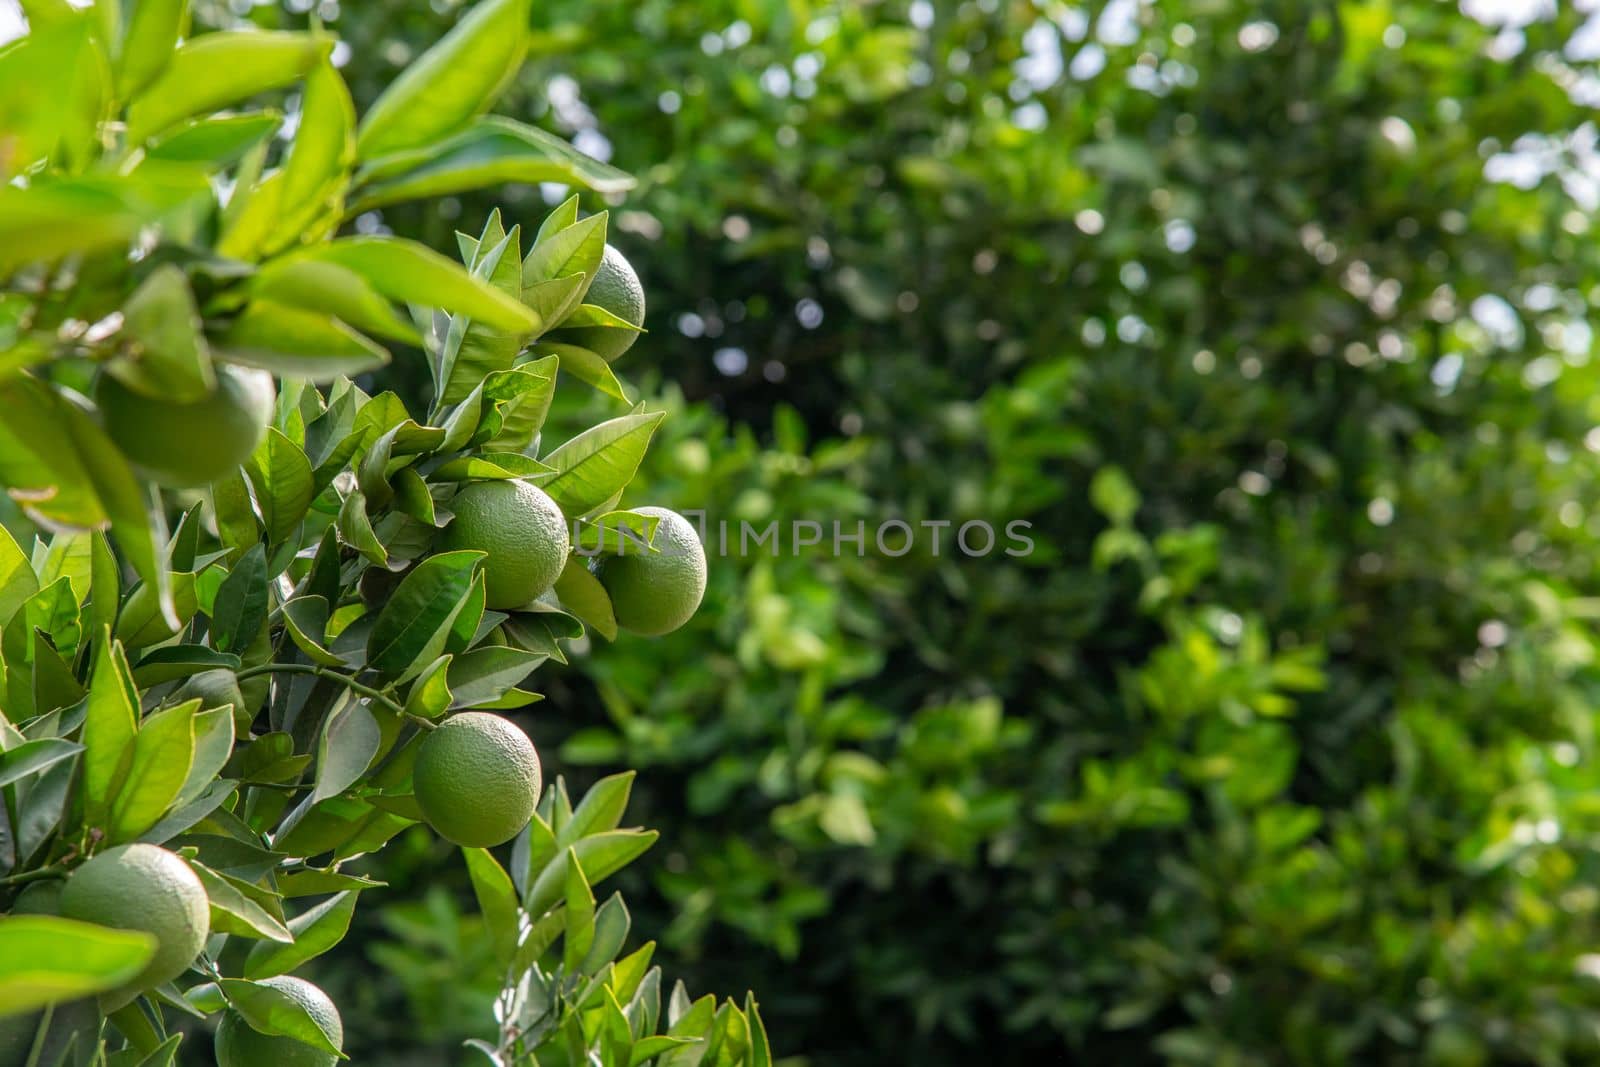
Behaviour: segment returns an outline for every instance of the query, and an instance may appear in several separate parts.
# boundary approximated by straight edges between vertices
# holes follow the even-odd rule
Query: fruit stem
[[[288,664],[268,663],[240,671],[236,676],[241,681],[251,677],[274,673],[286,673],[311,675],[341,684],[351,691],[374,701],[425,729],[432,730],[435,724],[423,717],[406,711],[402,706],[380,691],[357,681],[343,673],[312,664]]]
[[[0,885],[17,885],[45,878],[53,877],[65,871],[67,866],[63,863],[59,862],[31,871],[22,872],[0,878]]]

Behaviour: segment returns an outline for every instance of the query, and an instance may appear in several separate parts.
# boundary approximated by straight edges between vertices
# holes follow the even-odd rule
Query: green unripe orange
[[[264,1034],[251,1027],[239,1013],[230,1009],[226,1013],[217,1031],[214,1046],[218,1067],[334,1067],[339,1061],[336,1055],[288,1036]],[[259,984],[273,988],[299,1003],[336,1045],[342,1049],[343,1035],[342,1020],[332,1000],[316,985],[298,977],[283,975],[260,980]]]
[[[11,907],[10,915],[48,915],[53,916],[61,914],[61,899],[65,883],[59,880],[52,879],[31,882],[18,894]]]
[[[549,590],[564,567],[570,550],[570,537],[563,513],[553,500],[538,487],[518,479],[469,483],[458,492],[449,505],[455,516],[443,533],[442,544],[446,550],[478,550],[487,553],[483,563],[486,606],[493,609],[513,609],[523,606]]]
[[[541,768],[534,746],[519,728],[499,716],[481,711],[455,714],[429,733],[421,744],[413,774],[414,799],[430,826],[445,839],[466,847],[492,847],[514,838],[528,823],[536,806],[541,786]]]
[[[148,932],[156,937],[159,946],[146,968],[127,985],[126,990],[140,992],[173,980],[187,970],[204,947],[209,931],[209,900],[202,883],[185,861],[175,854],[152,844],[137,843],[116,847],[96,855],[71,874],[61,895],[61,916],[111,927]]]
[[[602,261],[584,299],[586,303],[600,307],[634,326],[643,327],[645,315],[645,295],[643,287],[634,269],[620,251],[608,244],[605,248]],[[608,362],[615,360],[632,346],[640,335],[637,331],[607,326],[584,326],[557,331],[551,339],[581,346],[595,352]]]
[[[651,543],[655,553],[624,538],[621,554],[603,557],[596,565],[596,574],[610,596],[618,626],[641,635],[659,636],[680,628],[693,616],[703,597],[708,576],[704,550],[691,522],[669,509],[648,506],[631,509],[640,514],[657,516],[660,520]]]
[[[124,454],[155,482],[171,487],[201,487],[221,479],[246,461],[259,443],[273,415],[276,392],[272,376],[264,370],[217,365],[215,391],[199,401],[180,403],[139,393],[109,374],[100,376],[95,397],[108,435]]]

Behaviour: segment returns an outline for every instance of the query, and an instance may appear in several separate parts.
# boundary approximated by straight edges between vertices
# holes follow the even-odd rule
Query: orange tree
[[[756,1008],[663,991],[649,942],[624,954],[631,922],[619,895],[598,904],[592,887],[641,855],[657,835],[622,826],[633,775],[606,777],[574,803],[560,779],[544,790],[538,754],[506,713],[538,701],[525,680],[589,632],[613,637],[617,624],[596,558],[664,551],[650,542],[665,514],[616,509],[663,414],[629,407],[624,387],[584,338],[620,353],[638,328],[585,296],[607,258],[605,213],[581,218],[573,197],[528,232],[495,214],[459,242],[462,263],[384,233],[339,234],[368,207],[516,180],[617,192],[631,181],[534,128],[485,113],[522,61],[529,37],[528,0],[487,0],[401,73],[359,120],[335,63],[342,51],[326,32],[190,32],[183,0],[127,4],[27,3],[28,32],[0,50],[0,483],[37,533],[31,549],[0,533],[0,1064],[171,1064],[187,1033],[216,1024],[218,1063],[336,1063],[351,1038],[332,1000],[292,972],[341,941],[361,897],[383,894],[382,862],[354,863],[420,821],[459,844],[502,980],[495,1030],[470,1044],[492,1064],[767,1064],[771,1060]],[[557,383],[571,380],[617,402],[619,411],[556,445],[540,437]],[[506,487],[520,506],[490,516],[509,548],[448,538],[455,509],[483,486]],[[426,411],[369,386],[395,347],[426,365],[434,388]],[[503,572],[527,569],[518,551],[543,551],[546,567],[505,587]],[[514,536],[532,508],[546,537],[536,549]]]

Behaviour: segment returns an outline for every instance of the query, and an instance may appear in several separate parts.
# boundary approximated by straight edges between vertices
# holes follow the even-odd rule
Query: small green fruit
[[[498,715],[468,711],[447,719],[422,741],[413,774],[414,798],[430,826],[449,842],[468,847],[492,847],[514,838],[528,823],[536,806],[541,786],[541,767],[533,745],[522,731]]]
[[[334,1067],[339,1061],[336,1055],[288,1036],[264,1034],[251,1027],[239,1013],[230,1009],[225,1014],[216,1034],[214,1046],[218,1067]],[[343,1036],[342,1020],[332,1000],[316,985],[298,977],[286,975],[262,979],[258,984],[275,989],[299,1003],[331,1039],[335,1046],[342,1048]]]

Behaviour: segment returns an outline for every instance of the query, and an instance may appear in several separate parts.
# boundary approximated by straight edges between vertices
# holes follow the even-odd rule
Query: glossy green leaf
[[[289,921],[288,928],[295,938],[293,943],[283,945],[264,943],[253,946],[243,966],[246,977],[257,979],[288,973],[337,945],[345,937],[358,897],[358,892],[345,891],[336,894]]]
[[[189,121],[173,128],[170,132],[151,142],[146,151],[146,158],[182,163],[199,163],[210,169],[219,169],[233,163],[258,144],[276,132],[281,125],[283,116],[275,110],[265,109],[235,114],[216,115]]]
[[[469,190],[512,183],[552,182],[579,186],[602,193],[620,193],[633,187],[635,180],[625,173],[585,155],[561,139],[538,128],[496,116],[479,119],[458,134],[425,148],[391,155],[376,160],[357,174],[358,190],[347,213],[354,214],[393,203],[449,195]]]
[[[562,572],[555,582],[554,590],[563,608],[587,624],[609,640],[616,640],[617,625],[610,597],[599,581],[590,571],[582,557],[574,556],[569,558]]]
[[[493,702],[526,678],[544,657],[517,649],[495,646],[475,649],[456,656],[449,669],[448,680],[454,708],[470,708]]]
[[[194,699],[178,706],[153,713],[142,721],[135,736],[127,772],[113,799],[107,830],[108,838],[113,844],[132,840],[155,825],[178,797],[188,777],[195,751],[195,717],[200,709],[200,699]]]
[[[264,550],[259,543],[252,546],[230,571],[219,588],[211,615],[211,637],[218,650],[224,652],[237,652],[249,644],[267,617],[269,602],[267,563]]]
[[[568,851],[562,852],[539,872],[525,896],[524,907],[530,915],[541,916],[564,895],[567,876],[567,855],[576,853],[590,884],[597,884],[640,856],[655,842],[659,835],[653,831],[615,830],[588,836],[574,843]]]
[[[50,1004],[71,1000],[116,988],[140,972],[154,954],[157,946],[155,938],[141,931],[117,930],[59,917],[35,916],[0,917],[0,1016],[19,1014]]]
[[[404,70],[364,114],[359,135],[360,154],[364,160],[433,143],[487,110],[521,65],[528,44],[529,0],[481,0],[447,35]]]
[[[509,963],[516,951],[519,932],[518,900],[510,877],[487,849],[462,848],[475,896],[489,934],[489,938],[495,954],[503,966]]]
[[[91,825],[103,822],[109,815],[112,803],[132,763],[139,707],[137,694],[121,643],[107,641],[103,636],[96,640],[95,657],[90,680],[82,738],[85,750],[82,762],[85,821]]]
[[[543,458],[557,473],[541,485],[569,517],[582,515],[604,504],[626,486],[638,468],[653,433],[664,417],[662,413],[638,413],[613,419],[586,430]]]
[[[180,37],[187,27],[189,0],[139,0],[131,6],[126,32],[118,48],[115,83],[118,99],[129,100],[139,94],[158,78],[171,62]]]
[[[358,236],[345,238],[296,254],[342,266],[364,278],[372,287],[390,299],[409,302],[479,319],[500,329],[522,333],[537,332],[543,325],[535,314],[520,301],[472,275],[460,265],[416,242],[386,236]]]
[[[338,376],[366,372],[385,365],[390,359],[386,350],[340,321],[323,313],[261,300],[252,301],[216,341],[216,357],[227,361],[265,369],[279,375],[325,380]]]
[[[453,621],[465,605],[475,570],[484,553],[458,550],[430,556],[405,577],[382,608],[367,643],[368,667],[380,674],[395,676],[402,681],[419,673],[441,655]]]
[[[329,54],[333,42],[326,37],[301,33],[243,30],[198,35],[179,46],[160,75],[128,108],[127,136],[130,143],[139,143],[189,117],[215,110],[298,80]]]
[[[206,889],[210,904],[212,930],[252,938],[287,944],[293,942],[293,936],[283,923],[244,892],[235,880],[198,862],[189,864]]]

